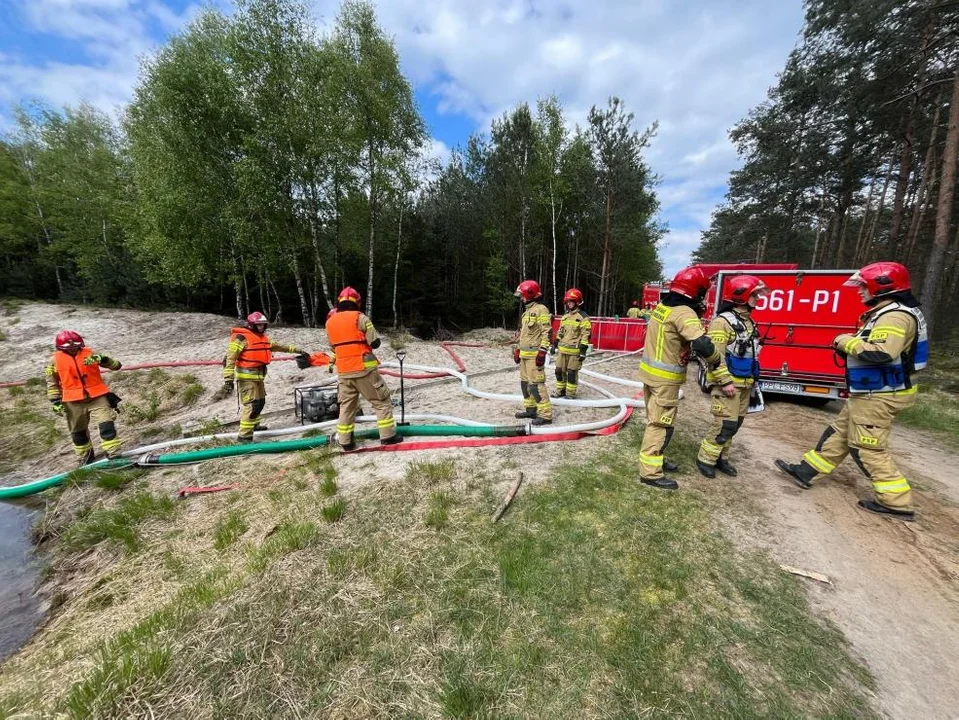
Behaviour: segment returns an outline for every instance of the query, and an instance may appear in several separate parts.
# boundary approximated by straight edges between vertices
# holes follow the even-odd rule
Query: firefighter
[[[628,310],[626,314],[626,318],[637,319],[641,317],[641,311],[640,304],[638,300],[633,300],[631,306]]]
[[[523,311],[519,336],[519,347],[513,350],[514,362],[520,365],[520,382],[524,405],[524,410],[515,414],[515,418],[529,418],[534,426],[552,423],[552,409],[545,381],[545,359],[551,347],[551,314],[542,301],[542,294],[539,284],[533,280],[525,280],[519,284],[514,294],[523,304]]]
[[[707,334],[720,356],[719,365],[705,376],[711,388],[711,411],[713,422],[708,434],[702,441],[696,463],[701,474],[708,478],[714,478],[717,470],[729,476],[737,476],[737,471],[728,459],[731,443],[743,423],[749,407],[749,399],[758,375],[759,334],[756,325],[750,317],[758,299],[769,292],[760,278],[749,275],[740,275],[732,278],[724,284],[722,302],[708,327]]]
[[[361,296],[353,287],[344,287],[338,295],[336,312],[329,317],[326,324],[326,331],[335,356],[334,361],[338,376],[338,393],[339,415],[337,426],[337,438],[342,450],[347,451],[355,450],[354,431],[354,421],[358,411],[360,395],[370,401],[377,416],[377,424],[381,445],[393,445],[403,442],[403,437],[396,434],[396,424],[393,415],[390,391],[377,370],[379,363],[373,351],[381,346],[381,342],[370,319],[359,311]]]
[[[581,308],[583,296],[580,290],[571,287],[565,294],[563,300],[567,312],[562,316],[558,333],[552,345],[551,354],[559,353],[555,367],[555,375],[557,382],[557,390],[551,395],[555,398],[563,397],[576,398],[578,373],[587,354],[591,330],[591,323],[589,317]]]
[[[825,430],[815,448],[807,452],[799,464],[790,464],[778,459],[774,463],[803,488],[808,490],[817,474],[828,475],[849,455],[871,483],[875,493],[875,500],[860,500],[858,505],[865,510],[889,516],[911,519],[914,515],[912,492],[908,481],[898,469],[889,450],[889,436],[896,415],[914,403],[916,390],[912,375],[926,367],[928,355],[926,322],[919,304],[912,292],[908,270],[898,262],[877,262],[866,266],[852,275],[845,284],[857,287],[867,311],[861,316],[856,334],[841,334],[832,341],[836,352],[845,359],[849,398],[835,422]]]
[[[232,328],[223,373],[224,384],[213,396],[212,401],[221,400],[234,393],[234,378],[236,382],[241,406],[241,414],[237,440],[241,443],[252,443],[255,430],[260,429],[261,414],[265,405],[265,376],[274,352],[288,352],[309,358],[308,354],[296,346],[275,343],[265,334],[269,319],[259,311],[248,315],[245,326]]]
[[[673,433],[680,389],[685,382],[690,349],[694,351],[713,369],[719,364],[720,356],[709,337],[704,332],[700,318],[704,309],[703,302],[710,285],[709,279],[701,268],[693,266],[681,270],[673,279],[670,289],[653,312],[648,327],[640,368],[646,412],[646,425],[640,453],[640,479],[642,483],[661,489],[676,490],[679,483],[664,475],[664,471],[674,472],[679,468],[663,458]]]
[[[109,390],[102,378],[100,368],[119,370],[122,363],[105,355],[98,354],[84,344],[83,338],[75,331],[65,330],[56,335],[54,352],[50,362],[45,368],[47,396],[56,415],[65,416],[73,444],[80,466],[93,462],[95,457],[89,433],[90,424],[95,423],[99,434],[100,446],[107,457],[113,458],[118,455],[121,442],[117,435],[115,420],[119,398]]]

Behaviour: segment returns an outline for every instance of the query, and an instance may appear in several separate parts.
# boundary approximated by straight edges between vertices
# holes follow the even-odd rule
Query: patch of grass
[[[151,391],[146,398],[146,404],[144,405],[129,403],[124,408],[124,414],[127,420],[132,424],[138,424],[142,422],[153,422],[160,416],[160,411],[161,401],[157,392]]]
[[[8,335],[6,333],[3,329],[0,329],[0,341],[5,341],[8,339]]]
[[[235,509],[230,512],[219,520],[214,528],[213,536],[214,538],[214,549],[222,551],[231,545],[250,528],[246,520],[244,511]]]
[[[932,432],[954,447],[959,447],[959,397],[939,390],[925,390],[920,384],[920,390],[913,405],[901,411],[897,419],[906,425],[919,429]]]
[[[42,377],[31,377],[26,380],[25,387],[30,388],[38,389],[45,388],[45,379]]]
[[[336,480],[337,474],[336,468],[331,465],[323,469],[323,476],[319,486],[319,491],[321,495],[328,497],[335,495],[338,489]]]
[[[434,461],[425,461],[413,460],[407,466],[405,476],[407,482],[416,484],[421,483],[432,486],[442,483],[450,483],[456,475],[456,467],[454,458],[449,458],[444,460]]]
[[[200,424],[196,431],[195,435],[200,436],[213,435],[218,433],[223,428],[221,423],[218,418],[213,418]]]
[[[108,490],[117,490],[124,487],[134,480],[141,477],[146,473],[142,470],[138,470],[128,469],[119,471],[105,470],[104,471],[96,470],[92,472],[92,484],[100,488]]]
[[[10,397],[18,397],[23,395],[25,391],[23,386],[13,386],[8,388],[7,389]]]
[[[454,504],[454,500],[451,494],[444,491],[430,493],[427,502],[427,512],[424,518],[424,523],[426,526],[436,530],[442,529],[446,524],[448,520],[450,507]]]
[[[185,386],[181,392],[181,400],[185,406],[191,406],[195,404],[198,399],[204,394],[204,388],[202,384],[194,382]]]
[[[142,490],[120,500],[115,507],[90,511],[67,529],[62,536],[62,545],[67,551],[76,553],[85,551],[102,542],[107,541],[130,552],[136,552],[140,546],[139,524],[143,521],[156,518],[161,519],[171,517],[177,508],[174,501],[169,497]]]
[[[338,522],[344,516],[346,505],[345,501],[342,497],[338,497],[321,507],[321,514],[324,520],[328,523]]]
[[[287,521],[275,527],[261,545],[251,551],[249,563],[250,571],[257,574],[261,573],[272,564],[274,560],[290,553],[307,548],[315,543],[319,535],[319,528],[315,523],[308,521]]]

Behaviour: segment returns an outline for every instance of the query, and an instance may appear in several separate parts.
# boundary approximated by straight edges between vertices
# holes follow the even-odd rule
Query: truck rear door
[[[856,289],[842,285],[854,271],[848,270],[751,271],[750,273],[762,279],[771,292],[758,302],[753,314],[763,342],[760,358],[760,387],[766,392],[829,398],[838,398],[845,387],[844,369],[832,349],[832,341],[837,334],[854,332],[860,315],[864,309]],[[720,273],[717,279],[717,296],[721,297],[723,282],[735,273]]]

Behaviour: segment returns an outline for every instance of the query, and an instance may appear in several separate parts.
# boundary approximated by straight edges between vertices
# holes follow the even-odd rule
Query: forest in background
[[[726,202],[716,210],[694,258],[700,261],[790,261],[811,268],[859,267],[875,260],[895,260],[907,265],[930,320],[941,325],[942,334],[959,326],[959,211],[954,200],[959,156],[959,2],[952,0],[807,0],[804,32],[766,100],[731,130],[730,135],[744,163],[731,174]]]
[[[425,335],[511,321],[518,307],[511,290],[528,276],[541,282],[548,304],[558,308],[565,287],[581,287],[591,314],[621,313],[646,282],[663,274],[656,248],[666,230],[657,218],[656,179],[642,155],[656,134],[656,122],[641,130],[617,97],[592,108],[583,126],[572,126],[555,96],[516,106],[454,151],[442,166],[429,158],[429,136],[392,42],[378,25],[372,4],[346,0],[329,34],[320,34],[306,7],[292,0],[239,0],[232,15],[209,9],[143,63],[132,101],[115,120],[88,105],[58,109],[30,103],[16,109],[16,127],[0,143],[0,295],[145,308],[175,307],[243,315],[260,308],[276,321],[321,326],[340,286],[350,284],[362,292],[366,309],[378,323],[414,328]]]

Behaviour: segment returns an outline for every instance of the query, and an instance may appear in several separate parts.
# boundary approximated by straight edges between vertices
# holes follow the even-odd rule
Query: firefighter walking
[[[45,368],[47,396],[55,413],[66,418],[74,449],[80,466],[94,462],[95,456],[89,433],[90,424],[96,424],[101,448],[107,457],[112,458],[118,456],[121,443],[115,425],[116,414],[115,409],[119,400],[109,389],[102,378],[100,369],[119,370],[122,363],[105,355],[95,353],[91,348],[85,346],[83,338],[77,332],[66,330],[57,334],[55,341],[55,350],[49,363]]]
[[[534,426],[552,423],[552,408],[545,382],[545,359],[551,347],[551,314],[542,301],[542,294],[539,284],[533,280],[525,280],[519,284],[514,294],[521,299],[523,305],[518,348],[514,348],[514,361],[520,365],[520,384],[525,409],[514,416],[520,419],[529,418]]]
[[[768,293],[766,286],[759,278],[749,275],[731,277],[724,285],[721,303],[707,330],[707,334],[720,357],[718,366],[706,374],[707,383],[711,386],[711,411],[713,421],[706,437],[702,440],[696,463],[701,475],[714,479],[717,470],[729,476],[737,476],[737,471],[728,458],[733,438],[742,426],[749,408],[749,399],[758,375],[759,333],[751,317],[751,312],[759,298]]]
[[[564,397],[575,398],[577,394],[578,374],[588,351],[591,329],[591,322],[588,315],[582,310],[583,296],[582,292],[576,288],[570,288],[565,294],[563,300],[566,312],[561,319],[558,333],[552,347],[553,354],[558,353],[555,366],[555,375],[558,387],[551,397],[557,398]]]
[[[354,432],[354,423],[359,407],[360,397],[366,398],[372,405],[376,414],[381,445],[393,445],[403,441],[403,437],[398,435],[392,408],[390,391],[377,370],[379,363],[373,351],[381,346],[381,342],[370,319],[360,311],[361,295],[351,287],[345,287],[338,294],[336,312],[329,315],[326,324],[326,332],[335,356],[334,362],[338,375],[338,393],[339,415],[337,426],[337,438],[342,450],[347,451],[355,449]]]
[[[916,390],[912,376],[927,365],[928,345],[926,322],[918,302],[913,295],[908,270],[896,262],[878,262],[866,266],[850,277],[846,284],[857,287],[863,302],[869,309],[860,317],[860,329],[854,334],[841,334],[833,340],[834,349],[846,359],[846,375],[849,398],[835,422],[825,430],[815,448],[807,452],[797,465],[776,460],[775,464],[804,489],[808,489],[818,474],[828,475],[849,455],[871,483],[875,493],[875,500],[859,500],[859,506],[871,512],[907,519],[914,517],[912,492],[908,481],[897,467],[889,449],[889,435],[896,416],[914,403]]]
[[[308,357],[298,346],[275,343],[266,334],[268,319],[260,312],[254,312],[247,317],[245,326],[232,328],[223,371],[223,386],[213,396],[213,401],[221,400],[233,394],[235,380],[241,406],[239,429],[237,440],[241,443],[253,443],[254,432],[260,428],[261,414],[265,406],[265,377],[274,352],[286,352]]]
[[[640,479],[642,483],[661,489],[673,490],[678,488],[678,482],[664,475],[664,470],[672,472],[679,468],[664,460],[664,454],[672,436],[681,386],[685,383],[690,350],[694,350],[707,364],[710,369],[715,369],[721,358],[709,337],[704,332],[700,318],[702,304],[710,285],[709,279],[701,268],[690,267],[682,270],[675,276],[667,293],[653,312],[649,322],[640,368],[646,412],[646,425],[640,453]]]

